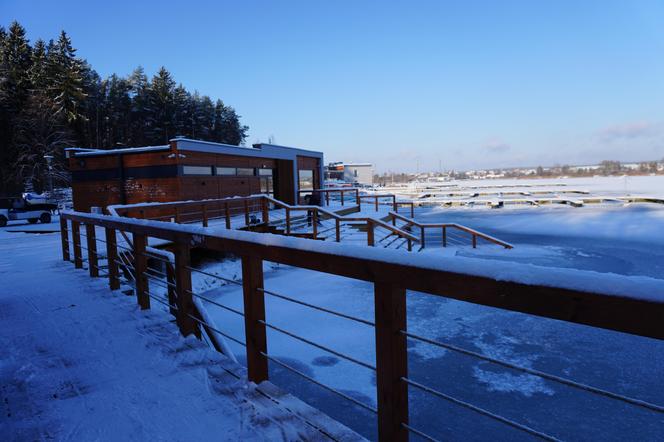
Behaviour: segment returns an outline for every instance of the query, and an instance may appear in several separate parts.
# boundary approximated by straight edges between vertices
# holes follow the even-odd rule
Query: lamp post
[[[49,193],[49,197],[52,198],[53,192],[52,170],[52,161],[54,157],[51,155],[44,155],[44,159],[46,160],[48,169],[48,173]]]

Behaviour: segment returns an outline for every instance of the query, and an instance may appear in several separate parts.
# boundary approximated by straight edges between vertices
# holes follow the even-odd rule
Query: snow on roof
[[[74,154],[76,157],[91,156],[112,155],[117,154],[121,154],[136,153],[154,151],[169,150],[171,146],[167,145],[163,145],[159,146],[149,146],[141,147],[125,148],[102,150],[104,149],[86,149],[82,151],[79,149],[68,149],[77,152]]]
[[[343,166],[354,167],[371,167],[374,165],[371,163],[342,163]]]

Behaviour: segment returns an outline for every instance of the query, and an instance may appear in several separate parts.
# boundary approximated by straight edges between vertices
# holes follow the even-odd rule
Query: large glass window
[[[184,165],[182,170],[184,175],[198,175],[196,176],[205,175],[212,175],[212,166],[196,166]]]
[[[216,174],[219,176],[235,176],[237,173],[237,169],[233,167],[216,167]]]
[[[257,170],[260,176],[272,176],[273,174],[273,169],[267,168],[262,168]]]
[[[252,168],[237,168],[237,175],[248,176],[253,176],[254,174],[254,169]]]
[[[301,169],[299,172],[299,190],[314,190],[314,171],[312,170]]]

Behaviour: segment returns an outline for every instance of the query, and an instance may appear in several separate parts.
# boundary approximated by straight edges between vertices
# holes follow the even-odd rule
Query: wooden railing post
[[[411,218],[414,218],[414,203],[412,202],[410,203],[411,213]]]
[[[285,209],[286,213],[286,235],[290,235],[291,231],[290,218],[290,209],[288,208]]]
[[[249,226],[250,224],[249,209],[248,204],[248,200],[246,199],[244,199],[244,210],[245,226]]]
[[[109,286],[111,290],[116,290],[120,288],[119,271],[117,262],[118,258],[117,253],[117,244],[116,231],[111,228],[105,228],[106,251],[108,266]]]
[[[177,318],[177,311],[176,307],[177,301],[175,285],[177,284],[174,266],[172,262],[167,262],[169,263],[165,263],[166,271],[166,279],[168,284],[167,295],[169,306],[169,310],[171,314]]]
[[[473,248],[476,248],[477,246],[477,237],[474,233],[472,236],[472,244]]]
[[[313,238],[313,239],[317,239],[318,229],[318,210],[313,210],[312,217]]]
[[[244,301],[244,310],[248,380],[257,384],[268,379],[268,361],[265,355],[267,351],[267,343],[266,328],[264,324],[265,316],[264,294],[261,290],[264,282],[261,258],[242,256],[242,277]]]
[[[392,204],[393,208],[396,212],[397,203],[396,200],[396,196],[394,195],[392,195],[392,201],[393,199]]]
[[[86,243],[88,255],[89,273],[91,277],[99,277],[99,272],[97,248],[95,225],[88,223],[85,224],[86,236]]]
[[[442,229],[442,241],[443,247],[446,247],[447,245],[447,235],[446,226],[443,226]]]
[[[174,249],[175,259],[175,278],[177,297],[176,296],[177,316],[177,323],[183,336],[187,336],[191,334],[199,335],[200,331],[197,323],[192,317],[194,314],[192,294],[191,272],[189,269],[191,262],[189,245],[185,243],[177,242]]]
[[[383,441],[408,441],[408,431],[401,424],[408,424],[408,386],[401,378],[407,378],[407,347],[406,336],[401,332],[406,330],[407,325],[406,316],[406,290],[387,283],[375,282],[374,286],[375,310],[376,366],[377,403],[378,407],[378,440]]]
[[[341,206],[344,206],[344,190],[341,190],[340,193],[340,198]]]
[[[421,228],[421,248],[424,248],[425,246],[425,229],[423,225]]]
[[[395,204],[394,210],[396,214],[397,213],[398,213],[399,204]]]
[[[63,261],[70,261],[69,240],[69,236],[67,223],[67,219],[61,214],[60,219],[61,236],[62,248],[62,253]]]
[[[336,238],[336,242],[340,242],[341,237],[340,230],[340,224],[341,222],[339,218],[335,218],[335,228]]]
[[[146,250],[147,240],[145,235],[134,233],[132,235],[134,262],[136,293],[138,303],[141,309],[150,309],[150,299],[148,295],[149,291],[149,284],[147,276],[147,261]]]
[[[80,230],[80,226],[79,221],[71,220],[72,234],[73,245],[74,259],[75,268],[82,268],[83,266],[82,254],[81,245]]]
[[[368,220],[367,218],[367,240],[368,246],[374,246],[374,225],[373,220],[369,218]]]
[[[378,195],[374,195],[375,203],[375,210],[376,212],[380,209],[378,209],[379,203],[379,199]]]
[[[330,192],[328,191],[325,192],[326,206],[329,206],[330,204]]]
[[[408,249],[406,250],[411,251],[412,251],[412,241],[409,237],[407,240],[407,245]]]
[[[228,202],[227,201],[225,204],[225,217],[226,229],[231,229],[231,222],[229,206]]]
[[[203,227],[208,227],[208,217],[207,206],[206,204],[202,204],[202,223]]]
[[[262,209],[262,222],[266,224],[266,225],[269,224],[269,212],[268,201],[265,197],[261,199]]]
[[[361,199],[359,193],[359,189],[355,189],[355,194],[356,204],[361,207]]]
[[[175,223],[180,223],[180,213],[179,206],[175,206]]]

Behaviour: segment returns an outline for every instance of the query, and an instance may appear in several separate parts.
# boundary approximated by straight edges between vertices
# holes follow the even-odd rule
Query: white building
[[[330,163],[327,168],[326,175],[326,179],[331,181],[334,180],[359,185],[365,185],[369,186],[373,185],[374,169],[372,163]]]

